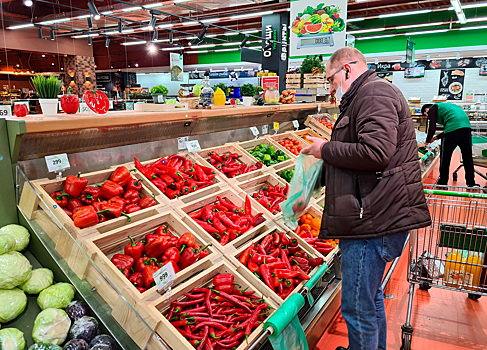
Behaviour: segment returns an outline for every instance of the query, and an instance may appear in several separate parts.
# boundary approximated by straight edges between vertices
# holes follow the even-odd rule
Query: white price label
[[[201,150],[201,147],[198,140],[194,140],[186,142],[186,146],[189,152],[195,153],[196,152]]]
[[[154,280],[159,292],[168,288],[171,287],[173,281],[176,277],[176,275],[174,271],[174,269],[171,263],[168,263],[161,268],[153,274]]]
[[[299,122],[297,120],[293,120],[293,125],[297,130],[299,127]]]
[[[64,154],[50,155],[52,156],[46,156],[45,159],[48,169],[49,172],[61,172],[65,170],[70,168],[70,164],[66,153],[62,153]]]
[[[250,127],[250,129],[253,135],[257,137],[259,134],[259,129],[258,131],[257,127],[253,126],[255,127]]]
[[[182,150],[186,149],[186,145],[189,139],[189,137],[178,137],[178,150]]]
[[[263,135],[268,134],[268,125],[263,125],[262,128],[262,133]]]
[[[12,116],[12,107],[9,105],[0,105],[0,117],[3,117]]]
[[[92,113],[92,110],[88,107],[86,103],[82,102],[81,104],[80,102],[80,113]]]

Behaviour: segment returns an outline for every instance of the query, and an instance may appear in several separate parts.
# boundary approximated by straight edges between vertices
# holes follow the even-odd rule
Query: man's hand
[[[316,158],[321,159],[321,148],[326,141],[320,138],[314,137],[307,137],[307,140],[311,141],[313,143],[308,146],[303,149],[302,149],[301,153],[311,155],[315,157]]]
[[[425,143],[419,143],[418,142],[417,147],[420,148],[426,147],[427,144]]]

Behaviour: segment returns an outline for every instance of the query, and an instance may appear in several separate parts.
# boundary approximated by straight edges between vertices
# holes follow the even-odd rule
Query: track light
[[[31,0],[23,0],[23,4],[28,7],[31,7],[33,5],[33,1]]]
[[[110,43],[110,38],[107,37],[105,43],[105,47],[108,48]]]
[[[112,63],[110,67],[112,70],[114,67],[114,63]]]
[[[92,1],[89,1],[87,5],[89,9],[90,13],[94,18],[95,20],[99,20],[101,16],[98,10],[95,5]]]
[[[50,31],[50,38],[51,40],[55,40],[54,34],[54,30],[52,28]]]
[[[88,36],[88,45],[92,45],[92,37],[90,36]]]
[[[156,29],[153,34],[153,41],[159,40],[158,39],[158,30]]]
[[[128,63],[128,68],[131,68],[131,62]]]
[[[246,44],[248,40],[248,36],[246,35],[243,40],[240,44],[239,46],[241,47],[239,48],[243,48]]]
[[[139,67],[138,61],[137,62],[136,60],[135,67]]]
[[[39,27],[37,30],[38,34],[38,38],[41,39],[43,39],[42,32],[42,27]]]
[[[153,30],[155,27],[155,26],[157,19],[153,14],[149,23],[149,28],[150,26]]]
[[[121,35],[122,31],[122,22],[120,19],[117,26],[118,26],[118,33],[120,33]]]
[[[88,28],[91,29],[93,28],[93,23],[91,17],[88,17],[87,20]]]
[[[174,32],[170,31],[169,36],[169,43],[172,44],[173,44],[173,40],[174,42],[173,37],[173,33]]]
[[[156,45],[150,44],[148,48],[150,53],[153,54],[157,51],[157,48],[154,46]]]
[[[198,35],[198,39],[201,41],[204,40],[207,30],[208,27],[204,25],[203,26],[203,27],[201,31]]]

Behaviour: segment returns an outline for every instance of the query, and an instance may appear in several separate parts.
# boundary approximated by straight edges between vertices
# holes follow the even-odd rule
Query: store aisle
[[[445,350],[476,349],[487,349],[487,296],[482,297],[477,301],[473,301],[467,298],[467,294],[432,288],[428,292],[420,291],[416,286],[414,296],[411,322],[414,328],[412,346],[414,350],[426,350],[440,349]],[[389,284],[389,289],[384,292],[394,297],[385,301],[388,324],[388,350],[399,350],[401,345],[401,325],[405,323],[408,305],[409,289],[406,273],[408,265],[408,256],[404,252]],[[344,346],[348,344],[346,324],[339,311],[314,350],[333,350],[338,346]],[[438,163],[425,182],[434,183],[439,176]],[[465,186],[465,182],[463,169],[458,172],[458,183],[450,181],[451,185]],[[451,170],[452,172],[460,162],[460,153],[455,152],[453,156]],[[477,176],[476,181],[483,186],[487,185],[485,180]],[[487,172],[486,168],[480,168],[480,172]]]

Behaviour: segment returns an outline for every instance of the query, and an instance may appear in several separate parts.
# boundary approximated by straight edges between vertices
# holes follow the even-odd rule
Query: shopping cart
[[[485,257],[487,250],[487,195],[482,190],[463,187],[450,187],[442,186],[441,190],[433,185],[424,185],[424,189],[427,196],[427,203],[432,219],[432,225],[428,227],[411,231],[409,243],[409,264],[408,281],[410,285],[408,310],[406,323],[402,327],[402,350],[410,350],[413,328],[410,323],[415,283],[422,291],[435,287],[468,293],[469,298],[475,300],[487,294],[487,267]]]
[[[487,127],[483,124],[478,123],[474,123],[472,130],[472,148],[473,158],[474,170],[478,175],[487,180],[487,173],[484,174],[474,168],[476,167],[487,168],[487,157],[484,155],[487,151]],[[457,171],[463,167],[463,162],[456,168],[456,169],[453,173],[453,181],[457,181],[458,177]]]

